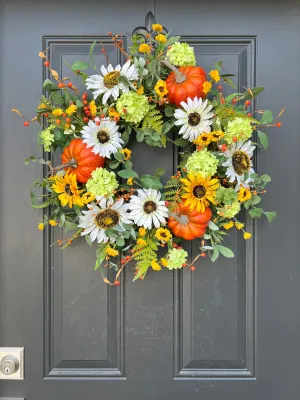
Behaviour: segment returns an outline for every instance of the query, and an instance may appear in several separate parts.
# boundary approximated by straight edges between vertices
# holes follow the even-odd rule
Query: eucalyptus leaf
[[[277,217],[277,213],[273,211],[274,212],[264,212],[264,213],[267,218],[269,222],[271,222]]]
[[[73,72],[74,71],[75,72],[79,70],[79,71],[83,71],[88,69],[89,68],[89,64],[85,62],[79,61],[75,61],[77,62],[74,62],[71,68]]]
[[[141,182],[144,187],[149,188],[155,189],[159,189],[163,188],[163,186],[162,184],[157,178],[147,174],[141,177]]]
[[[261,208],[254,208],[249,211],[249,215],[253,218],[260,218],[263,212],[263,209]]]
[[[258,135],[260,142],[262,146],[265,150],[268,148],[268,138],[267,134],[259,130],[257,130]]]
[[[219,227],[210,220],[208,226],[211,230],[216,231],[220,230],[219,229]]]
[[[224,246],[218,245],[216,245],[216,247],[218,250],[224,257],[229,258],[234,258],[234,254],[232,250]]]
[[[218,259],[219,255],[219,251],[217,247],[215,245],[214,248],[213,253],[211,257],[211,261],[214,262]]]
[[[138,178],[138,174],[134,171],[131,169],[125,169],[118,171],[118,175],[122,178],[126,179],[131,178]]]

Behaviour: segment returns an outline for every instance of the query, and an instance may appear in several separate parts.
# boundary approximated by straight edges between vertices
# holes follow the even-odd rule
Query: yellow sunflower
[[[158,80],[154,88],[155,91],[159,97],[162,97],[168,93],[167,86],[166,87],[166,82],[162,80]]]
[[[95,196],[90,193],[91,192],[87,192],[82,195],[82,201],[85,203],[83,204],[87,204],[95,200]]]
[[[196,138],[193,142],[195,145],[200,146],[207,146],[211,143],[211,139],[210,134],[204,132]]]
[[[223,138],[224,134],[224,132],[220,130],[215,130],[210,133],[210,140],[214,142],[216,142],[222,138]]]
[[[238,194],[238,199],[241,203],[246,201],[250,199],[251,197],[251,193],[250,188],[247,188],[241,187]]]
[[[125,161],[130,159],[132,151],[130,149],[126,148],[125,148],[120,151],[123,155],[124,153],[125,158],[124,159]]]
[[[70,209],[75,205],[82,207],[84,206],[84,202],[80,196],[80,194],[85,190],[79,190],[77,185],[76,176],[75,174],[69,174],[68,172],[64,175],[56,175],[54,179],[54,183],[52,186],[53,191],[59,194],[58,198],[63,206],[68,205]]]
[[[218,179],[205,178],[199,174],[195,175],[191,173],[187,175],[187,179],[184,178],[180,181],[185,185],[182,189],[186,192],[181,196],[184,200],[184,205],[191,210],[195,210],[201,213],[204,213],[206,207],[209,207],[209,202],[214,203],[215,201],[216,190],[219,185]]]
[[[163,228],[158,228],[155,234],[155,237],[159,240],[163,242],[168,242],[172,237],[172,235],[168,229]]]

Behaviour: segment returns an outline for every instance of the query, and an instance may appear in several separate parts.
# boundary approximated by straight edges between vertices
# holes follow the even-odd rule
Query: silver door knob
[[[18,371],[19,367],[19,361],[16,357],[12,355],[8,355],[8,356],[3,357],[0,362],[0,372],[5,375],[11,375]]]

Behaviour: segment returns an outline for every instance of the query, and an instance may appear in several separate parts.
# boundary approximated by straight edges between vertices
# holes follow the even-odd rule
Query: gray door
[[[300,193],[300,101],[299,78],[300,54],[300,9],[298,1],[195,1],[150,1],[126,0],[78,2],[5,0],[1,2],[0,41],[1,145],[0,149],[1,183],[0,346],[25,346],[25,381],[0,381],[0,398],[25,398],[29,400],[80,400],[84,399],[165,400],[194,399],[213,400],[296,400],[300,398],[299,369],[300,343],[299,305],[300,279],[298,256],[300,216],[298,208]],[[143,25],[148,10],[155,11],[156,20],[194,46],[199,64],[209,69],[214,61],[223,59],[226,71],[236,73],[235,81],[239,88],[265,84],[266,90],[260,97],[258,106],[279,112],[283,106],[287,106],[282,129],[270,129],[270,150],[265,153],[258,150],[257,169],[273,176],[265,201],[265,209],[277,210],[279,217],[270,227],[264,220],[249,228],[255,232],[253,241],[241,241],[234,235],[227,241],[238,256],[232,260],[220,259],[214,264],[201,260],[195,272],[185,270],[173,274],[165,270],[158,274],[149,274],[145,282],[131,283],[132,272],[129,268],[123,277],[120,288],[104,285],[99,273],[93,272],[94,251],[82,242],[63,252],[49,244],[61,237],[59,232],[42,234],[35,228],[41,215],[30,209],[28,187],[31,181],[43,173],[41,165],[23,167],[23,158],[33,154],[38,155],[36,148],[37,127],[24,128],[20,120],[10,113],[16,107],[29,116],[34,114],[45,72],[37,53],[49,46],[53,67],[66,77],[70,74],[63,59],[70,64],[77,59],[88,61],[89,46],[95,40],[102,40],[114,65],[121,58],[106,35],[110,31],[124,33],[125,39],[137,25]],[[171,174],[177,155],[171,147],[166,150],[151,149],[133,142],[136,170],[152,172],[158,163]],[[99,65],[105,62],[99,46],[96,59]]]

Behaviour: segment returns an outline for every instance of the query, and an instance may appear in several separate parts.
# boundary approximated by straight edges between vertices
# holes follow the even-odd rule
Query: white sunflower
[[[103,94],[103,104],[107,104],[107,101],[111,95],[115,100],[119,97],[120,91],[125,92],[129,92],[129,87],[125,85],[121,82],[119,80],[120,77],[125,77],[129,82],[137,80],[139,79],[138,72],[134,65],[130,65],[132,61],[128,60],[123,66],[117,65],[114,70],[113,65],[109,64],[106,69],[106,67],[102,65],[100,69],[102,74],[103,75],[93,75],[87,78],[86,82],[87,88],[93,90],[94,99]]]
[[[207,133],[211,131],[211,125],[213,121],[212,119],[214,115],[211,111],[213,107],[212,105],[208,105],[208,100],[204,101],[200,98],[195,97],[193,101],[191,98],[187,98],[187,103],[183,102],[180,103],[183,109],[177,109],[174,114],[175,118],[176,118],[175,125],[181,126],[179,133],[183,138],[187,139],[192,142],[202,133]]]
[[[168,210],[166,206],[164,201],[161,201],[161,193],[154,189],[137,189],[138,195],[132,195],[129,205],[129,210],[131,210],[129,217],[139,226],[141,226],[147,229],[151,229],[153,225],[157,228],[161,226],[166,224],[166,219],[164,219],[168,217]]]
[[[251,158],[256,147],[251,145],[251,141],[250,140],[245,143],[239,142],[232,144],[230,148],[223,155],[228,159],[222,164],[224,167],[228,167],[226,171],[226,175],[231,183],[237,180],[236,190],[238,190],[242,184],[243,187],[249,187],[249,183],[253,180],[249,175],[254,172],[253,166]],[[246,172],[249,174],[247,178],[245,176]]]
[[[96,240],[99,243],[106,243],[107,241],[114,242],[115,238],[109,238],[106,233],[107,229],[115,228],[116,230],[125,231],[123,224],[131,224],[131,221],[129,220],[128,205],[126,202],[124,205],[124,199],[122,198],[118,200],[114,203],[112,198],[107,199],[104,197],[98,199],[98,204],[94,203],[89,204],[86,206],[90,209],[82,212],[83,215],[79,217],[79,223],[78,227],[83,228],[81,235],[89,235],[92,242]]]
[[[120,149],[121,149],[124,142],[121,138],[121,134],[118,130],[118,126],[115,121],[108,119],[102,119],[96,118],[95,121],[99,123],[100,120],[100,123],[98,126],[94,121],[89,121],[88,125],[84,126],[81,132],[84,139],[83,142],[86,143],[88,148],[93,147],[92,151],[96,154],[99,154],[100,156],[110,158],[110,155],[116,153]]]

